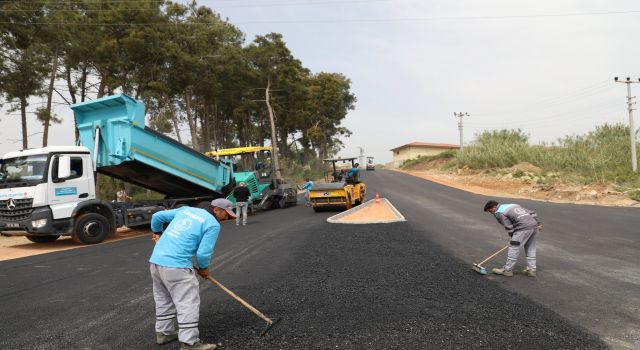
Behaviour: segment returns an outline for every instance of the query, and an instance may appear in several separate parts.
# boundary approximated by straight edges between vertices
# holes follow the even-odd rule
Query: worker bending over
[[[490,200],[485,204],[484,211],[493,214],[499,223],[504,226],[511,239],[506,263],[503,268],[493,268],[492,273],[510,277],[513,276],[513,268],[517,261],[520,251],[520,246],[524,247],[526,258],[527,266],[524,272],[530,277],[536,277],[536,237],[539,230],[542,230],[542,225],[537,215],[534,211],[526,209],[516,204],[500,204],[494,200]]]
[[[154,213],[152,217],[151,228],[154,233],[153,238],[156,244],[150,259],[150,269],[153,285],[153,292],[156,308],[156,343],[160,345],[179,339],[181,344],[180,349],[212,350],[217,347],[213,344],[205,344],[200,341],[198,328],[200,303],[199,286],[196,276],[196,272],[203,278],[208,278],[208,270],[220,229],[219,221],[226,219],[228,215],[235,219],[231,202],[225,199],[216,199],[205,209],[186,207]],[[193,256],[198,264],[198,268],[193,266]],[[163,226],[168,224],[163,233]]]

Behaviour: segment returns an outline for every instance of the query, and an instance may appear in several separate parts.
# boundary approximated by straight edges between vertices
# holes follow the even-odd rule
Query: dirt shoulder
[[[0,236],[0,261],[15,259],[19,258],[65,250],[82,248],[87,246],[74,243],[70,237],[62,237],[55,242],[47,243],[36,243],[29,241],[25,236]],[[151,233],[147,230],[137,230],[126,228],[117,229],[116,235],[107,239],[101,244],[105,244],[110,242],[142,236]]]
[[[409,170],[394,170],[418,177],[447,186],[478,194],[489,196],[530,199],[550,202],[610,206],[625,206],[629,207],[640,206],[640,202],[630,199],[623,193],[617,191],[611,186],[597,184],[591,185],[567,184],[540,184],[536,182],[536,174],[537,170],[534,166],[524,163],[494,174],[472,172],[468,169],[460,169],[455,172],[440,169],[439,164],[431,164]]]

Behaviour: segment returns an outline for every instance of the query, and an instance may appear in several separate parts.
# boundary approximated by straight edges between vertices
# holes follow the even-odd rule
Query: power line
[[[501,114],[511,114],[512,111],[520,111],[523,109],[530,109],[534,107],[541,107],[542,109],[563,104],[572,100],[584,98],[586,96],[595,94],[599,94],[604,90],[613,88],[608,80],[604,80],[592,85],[573,90],[569,90],[563,94],[550,97],[528,103],[516,105],[489,112],[479,113],[475,113],[475,115],[483,116]]]
[[[212,5],[211,8],[216,9],[239,8],[254,8],[277,7],[296,7],[309,6],[332,5],[365,4],[388,2],[392,0],[335,0],[331,1],[316,1],[304,2],[282,3],[266,3],[223,5]],[[147,8],[137,8],[87,9],[82,8],[81,12],[100,12],[123,11],[157,11],[161,7]],[[39,12],[43,9],[0,9],[0,12]],[[47,7],[47,10],[51,10],[57,12],[77,12],[78,10],[71,9],[55,8]],[[80,3],[59,2],[52,5],[59,6],[80,5]],[[32,3],[32,5],[50,5],[51,3]],[[164,5],[160,2],[155,3],[159,5]]]
[[[640,14],[640,10],[632,10],[628,11],[589,12],[575,13],[544,14],[522,15],[490,16],[470,16],[448,17],[423,17],[405,18],[351,19],[285,20],[266,20],[244,21],[233,22],[235,24],[297,24],[330,23],[380,23],[403,22],[453,21],[464,20],[492,20],[515,19],[546,18],[578,17],[583,16],[617,15]],[[129,23],[108,23],[104,22],[100,23],[93,22],[89,23],[47,22],[33,22],[29,23],[15,22],[0,22],[0,24],[29,25],[66,25],[97,26],[165,26],[169,25],[173,26],[178,25],[208,25],[212,24],[208,22],[171,22]]]

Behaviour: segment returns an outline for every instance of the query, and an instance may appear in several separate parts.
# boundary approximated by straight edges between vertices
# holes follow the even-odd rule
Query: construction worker
[[[348,177],[354,182],[358,181],[359,165],[359,163],[355,163],[353,167],[351,168],[347,174]]]
[[[216,241],[220,230],[220,222],[229,216],[235,218],[232,203],[225,199],[214,199],[206,209],[186,207],[158,212],[152,216],[151,227],[156,244],[150,259],[150,270],[153,283],[153,292],[156,308],[156,344],[161,345],[180,339],[180,350],[211,350],[217,347],[213,344],[205,344],[200,341],[198,328],[200,300],[198,282],[195,273],[204,278],[208,278],[208,270]],[[192,257],[195,257],[198,267],[193,266]],[[168,225],[163,233],[164,224]]]
[[[133,199],[127,193],[126,188],[124,183],[121,183],[120,186],[120,190],[116,192],[116,201],[119,202],[125,202]]]
[[[314,184],[312,180],[308,177],[306,177],[305,180],[306,182],[303,188],[305,191],[305,202],[307,206],[310,206],[311,205],[310,200],[310,191],[312,188]]]
[[[542,230],[542,225],[537,215],[534,211],[526,209],[516,204],[500,204],[494,200],[489,200],[484,207],[484,211],[493,214],[498,222],[503,225],[511,238],[506,264],[501,268],[493,268],[492,273],[510,277],[513,276],[513,268],[517,261],[520,251],[520,247],[524,247],[526,258],[527,266],[524,272],[530,277],[536,277],[536,237],[539,230]]]
[[[246,186],[246,182],[240,182],[238,187],[235,188],[233,192],[236,202],[236,226],[239,226],[242,218],[242,225],[246,227],[247,221],[247,215],[249,203],[249,200],[251,196],[250,190]]]

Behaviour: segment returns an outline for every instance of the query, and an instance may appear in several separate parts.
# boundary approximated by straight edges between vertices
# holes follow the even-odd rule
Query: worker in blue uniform
[[[208,278],[208,271],[214,249],[220,230],[219,222],[229,217],[234,218],[233,203],[223,198],[213,200],[207,208],[184,207],[155,213],[152,217],[151,226],[156,244],[150,259],[150,270],[153,283],[153,293],[156,306],[156,343],[160,345],[179,339],[181,350],[211,350],[216,348],[216,344],[205,344],[200,341],[198,328],[200,300],[198,283],[196,273],[204,278]],[[193,257],[198,266],[194,268]],[[169,226],[163,230],[165,223]]]

